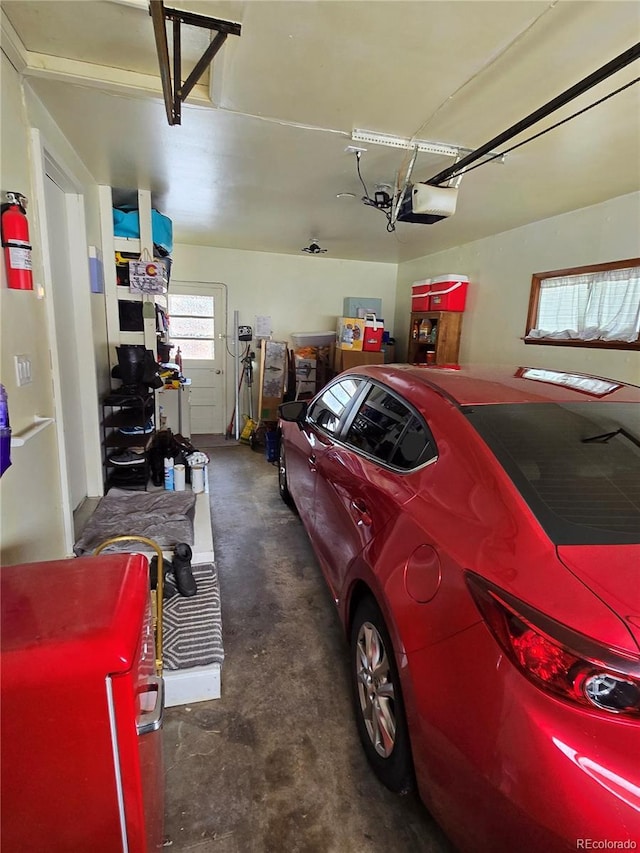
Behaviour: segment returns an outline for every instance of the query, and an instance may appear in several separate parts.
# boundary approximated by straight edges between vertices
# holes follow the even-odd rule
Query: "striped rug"
[[[224,656],[222,640],[221,606],[217,573],[214,564],[192,566],[193,575],[197,584],[197,594],[189,598],[176,595],[164,602],[163,613],[163,656],[165,669],[178,670],[218,663],[222,663]]]

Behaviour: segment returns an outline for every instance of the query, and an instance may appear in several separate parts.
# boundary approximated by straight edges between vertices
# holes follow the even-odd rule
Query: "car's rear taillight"
[[[467,573],[467,583],[474,599],[487,624],[511,661],[538,687],[584,707],[620,715],[640,717],[640,658],[624,650],[606,647],[586,636],[571,629],[524,603],[473,573]]]

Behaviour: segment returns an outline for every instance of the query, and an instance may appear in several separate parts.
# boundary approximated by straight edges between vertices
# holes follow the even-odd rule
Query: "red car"
[[[640,388],[620,382],[542,369],[447,369],[401,365],[357,368],[337,377],[310,402],[295,401],[281,405],[279,488],[284,499],[295,503],[335,600],[349,639],[357,726],[366,754],[377,775],[390,789],[404,793],[416,782],[421,798],[458,848],[467,851],[552,851],[586,849],[637,849],[640,845]]]

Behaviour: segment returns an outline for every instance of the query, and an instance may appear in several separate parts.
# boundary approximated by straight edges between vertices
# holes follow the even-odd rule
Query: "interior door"
[[[74,511],[87,495],[87,479],[84,452],[84,440],[81,385],[78,367],[79,361],[75,328],[75,310],[69,260],[69,239],[65,193],[47,173],[45,177],[45,199],[52,282],[51,295],[54,310],[60,381],[57,390],[61,398],[57,410],[64,442],[70,506]]]
[[[182,371],[185,377],[190,380],[190,410],[191,434],[222,434],[226,431],[225,392],[225,288],[220,284],[201,282],[175,281],[171,279],[168,300],[170,341],[174,346],[170,356],[174,361],[179,347],[182,358]]]

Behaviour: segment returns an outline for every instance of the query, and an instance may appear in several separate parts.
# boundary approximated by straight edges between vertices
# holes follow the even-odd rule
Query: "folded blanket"
[[[196,497],[192,492],[159,491],[155,492],[138,492],[112,488],[102,499],[74,546],[74,553],[78,556],[89,555],[103,542],[110,537],[122,535],[142,535],[155,541],[164,550],[171,550],[178,542],[194,545],[194,529],[193,525]],[[133,541],[116,543],[106,548],[103,553],[154,550],[143,543]]]

